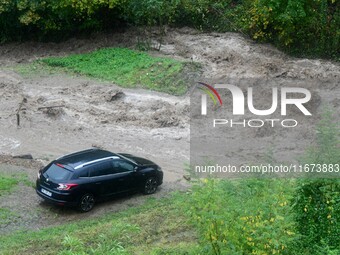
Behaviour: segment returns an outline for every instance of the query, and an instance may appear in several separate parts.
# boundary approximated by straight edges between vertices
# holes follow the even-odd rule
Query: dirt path
[[[127,152],[149,158],[162,166],[165,172],[165,182],[157,196],[162,196],[188,185],[183,178],[185,164],[189,163],[189,96],[176,97],[150,91],[121,89],[112,84],[90,80],[83,77],[73,77],[65,74],[22,77],[10,69],[12,65],[29,62],[41,57],[66,55],[72,53],[87,52],[98,48],[112,46],[133,46],[136,38],[136,32],[132,30],[122,34],[99,35],[89,39],[73,39],[59,44],[51,43],[28,43],[0,46],[0,154],[14,154],[30,153],[43,164],[56,157],[71,151],[97,146],[117,152]],[[231,78],[262,79],[279,78],[283,80],[296,80],[310,79],[317,81],[317,85],[310,88],[318,99],[314,107],[315,112],[320,112],[322,105],[328,104],[336,113],[340,110],[339,97],[340,66],[326,61],[290,58],[269,45],[259,45],[234,33],[218,34],[200,34],[196,31],[188,29],[180,30],[169,30],[161,51],[152,54],[171,56],[175,58],[203,63],[203,73],[201,79],[213,82]],[[132,206],[143,202],[145,197],[137,194],[129,198],[119,199],[99,205],[93,212],[80,215],[72,210],[57,208],[47,205],[38,198],[32,188],[23,185],[14,193],[5,197],[0,197],[0,206],[15,211],[12,222],[1,228],[4,233],[19,229],[34,229],[80,219],[93,217]],[[38,165],[12,161],[4,155],[0,161],[0,172],[26,172],[31,180],[34,181]],[[23,99],[20,129],[16,123],[16,110]],[[46,110],[37,108],[62,104],[63,107]],[[234,159],[238,160],[248,155],[239,152],[240,155],[233,154]],[[249,139],[259,139],[258,134],[248,134]],[[286,142],[286,150],[290,146],[293,135]],[[311,130],[307,137],[313,140],[314,134]],[[117,92],[122,92],[123,96],[117,98]],[[269,140],[274,134],[270,134],[264,138]]]

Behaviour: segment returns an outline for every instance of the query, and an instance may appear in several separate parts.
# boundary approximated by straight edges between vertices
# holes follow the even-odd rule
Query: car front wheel
[[[156,189],[157,189],[158,185],[157,179],[154,177],[151,177],[147,178],[144,184],[143,191],[143,193],[147,195],[155,193]]]
[[[93,195],[89,193],[83,195],[80,200],[79,203],[79,210],[82,212],[87,212],[93,209],[95,203],[95,199]]]

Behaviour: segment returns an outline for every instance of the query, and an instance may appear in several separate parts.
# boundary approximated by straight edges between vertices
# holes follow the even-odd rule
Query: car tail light
[[[69,190],[74,187],[78,186],[78,184],[57,184],[60,185],[56,188],[59,190]]]

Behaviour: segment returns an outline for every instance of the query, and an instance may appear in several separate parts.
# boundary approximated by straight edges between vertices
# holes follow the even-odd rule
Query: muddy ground
[[[190,137],[189,114],[190,116],[189,94],[179,97],[137,89],[122,89],[113,84],[67,74],[39,75],[22,76],[14,71],[17,64],[29,63],[37,59],[48,56],[62,56],[73,53],[83,53],[103,47],[118,46],[133,47],[137,41],[137,31],[132,30],[117,34],[95,35],[87,39],[72,39],[62,43],[17,43],[0,46],[0,154],[0,171],[7,173],[26,173],[34,183],[38,168],[54,158],[69,152],[96,146],[117,152],[127,152],[149,158],[162,166],[165,173],[164,183],[155,197],[167,195],[171,191],[185,188],[188,184],[183,178],[185,165],[189,163]],[[198,80],[212,82],[230,79],[245,79],[267,80],[273,78],[292,81],[313,80],[316,85],[310,88],[317,101],[313,103],[313,112],[320,115],[323,105],[327,105],[339,114],[340,82],[340,66],[336,63],[320,60],[298,59],[287,56],[271,46],[258,44],[235,33],[215,34],[203,34],[190,29],[169,30],[160,51],[151,54],[170,56],[181,60],[201,62],[203,70],[199,77],[191,82],[193,87]],[[20,229],[35,229],[81,219],[95,217],[142,203],[146,198],[139,194],[103,203],[87,214],[80,214],[72,210],[54,207],[46,204],[36,195],[32,187],[23,184],[11,194],[0,197],[0,207],[13,210],[12,220],[1,226],[1,232],[6,233]],[[245,143],[250,144],[258,139],[270,139],[277,134],[263,130],[248,134]],[[292,150],[299,134],[290,134],[287,138],[283,137],[282,151]],[[312,142],[315,137],[314,127],[319,117],[307,122],[309,127],[304,144]],[[9,155],[25,154],[30,152],[35,160],[13,160]],[[230,153],[233,162],[242,161],[248,152],[237,153]],[[17,126],[16,112],[21,102],[20,127]],[[62,106],[53,109],[39,108],[49,106]],[[244,135],[241,130],[239,136]]]

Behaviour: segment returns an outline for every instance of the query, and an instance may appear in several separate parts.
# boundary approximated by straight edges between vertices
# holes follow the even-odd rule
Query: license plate
[[[51,197],[52,195],[52,193],[44,189],[41,189],[41,192],[45,194],[46,194],[46,195]]]

